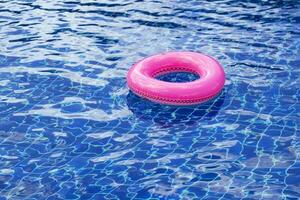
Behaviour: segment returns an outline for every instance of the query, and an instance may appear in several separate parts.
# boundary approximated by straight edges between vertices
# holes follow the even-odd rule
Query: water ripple
[[[299,181],[300,165],[299,96],[300,74],[299,67],[300,59],[299,20],[300,4],[294,0],[262,1],[219,0],[215,1],[177,0],[173,1],[153,0],[78,1],[68,0],[47,1],[43,0],[0,0],[0,199],[203,199],[299,199]],[[204,104],[190,107],[176,107],[156,104],[136,96],[127,89],[125,76],[130,66],[144,57],[162,52],[177,50],[202,52],[217,58],[224,67],[227,79],[224,90],[217,98]]]

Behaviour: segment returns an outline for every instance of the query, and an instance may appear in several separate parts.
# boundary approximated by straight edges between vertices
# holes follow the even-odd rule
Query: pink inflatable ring
[[[170,52],[156,55],[144,59],[132,66],[127,75],[127,82],[130,89],[137,95],[148,99],[155,102],[174,105],[188,105],[201,103],[209,100],[219,94],[223,87],[225,82],[225,74],[221,65],[213,58],[199,53],[189,52]],[[167,82],[154,78],[160,75],[173,72],[188,72],[198,74],[201,78],[194,81],[181,83]]]

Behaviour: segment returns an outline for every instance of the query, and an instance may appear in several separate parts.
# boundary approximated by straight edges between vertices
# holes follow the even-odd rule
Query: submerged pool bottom
[[[0,200],[82,200],[128,200],[179,200],[295,200],[300,198],[300,133],[299,129],[300,111],[299,30],[295,27],[300,27],[299,15],[300,5],[293,0],[275,1],[182,1],[150,1],[122,0],[94,2],[90,1],[41,1],[1,0],[0,6]],[[226,71],[226,81],[224,89],[218,97],[203,104],[186,107],[166,106],[149,102],[133,94],[127,87],[125,76],[130,66],[138,60],[148,56],[167,51],[193,51],[211,55],[218,59]],[[159,79],[169,81],[191,81],[197,79],[193,74],[170,74]]]

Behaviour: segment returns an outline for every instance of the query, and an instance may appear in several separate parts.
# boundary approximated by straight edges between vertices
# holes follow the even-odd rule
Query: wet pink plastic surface
[[[135,94],[153,101],[166,104],[177,105],[186,105],[202,103],[218,95],[224,86],[225,80],[225,74],[221,65],[213,58],[199,53],[191,52],[169,52],[167,53],[159,54],[144,59],[132,66],[127,75],[127,82],[129,87]],[[199,75],[200,79],[190,82],[181,83],[167,82],[156,79],[155,77],[159,75],[172,72],[191,72]]]

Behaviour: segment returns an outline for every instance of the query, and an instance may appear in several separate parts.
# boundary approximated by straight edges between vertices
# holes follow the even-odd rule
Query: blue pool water
[[[296,0],[218,0],[214,1],[180,0],[100,0],[0,0],[0,199],[45,199],[49,200],[60,199],[164,199],[249,200],[254,199],[291,200],[300,199],[300,10],[300,3]],[[221,95],[213,101],[201,105],[189,107],[174,107],[155,104],[140,98],[129,92],[125,77],[127,71],[132,64],[146,56],[173,50],[185,50],[205,53],[218,59],[224,67],[227,76],[225,87]]]

